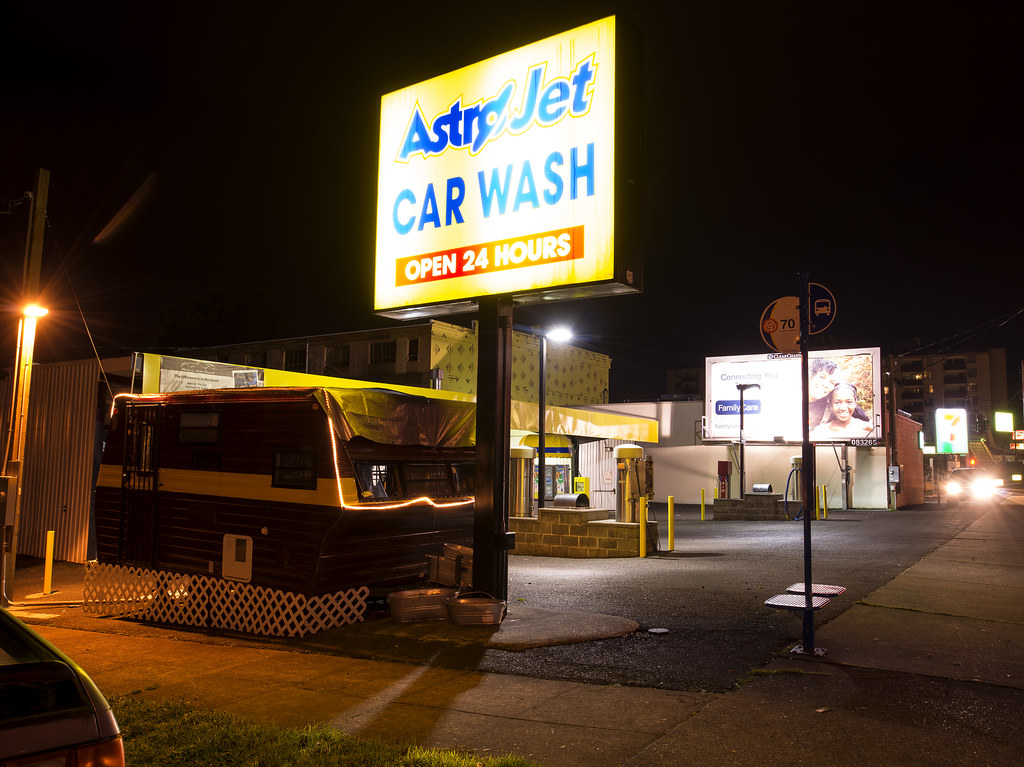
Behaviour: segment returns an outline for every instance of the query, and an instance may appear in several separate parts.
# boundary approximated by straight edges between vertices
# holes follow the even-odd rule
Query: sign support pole
[[[511,547],[508,534],[507,494],[509,470],[511,412],[512,322],[513,301],[510,295],[480,297],[478,308],[478,345],[475,488],[473,575],[474,588],[485,592],[498,599],[508,601],[508,551]]]
[[[815,648],[812,576],[811,529],[812,506],[815,498],[815,458],[814,447],[810,441],[809,410],[809,362],[808,357],[810,326],[810,287],[807,273],[801,273],[800,314],[800,344],[802,379],[802,468],[804,509],[803,514],[804,578],[805,606],[803,613],[802,647],[798,651],[804,654],[822,654]]]

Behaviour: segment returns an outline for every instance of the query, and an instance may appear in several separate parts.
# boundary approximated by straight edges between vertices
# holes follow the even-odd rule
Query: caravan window
[[[444,497],[454,495],[451,479],[450,466],[443,464],[407,464],[404,472],[408,493],[412,496]]]
[[[216,411],[204,411],[202,412],[184,412],[180,413],[179,430],[179,441],[183,444],[216,444],[219,440],[219,419],[220,413]]]
[[[361,499],[365,501],[376,500],[409,500],[425,496],[432,498],[446,498],[470,495],[473,490],[473,462],[424,462],[379,460],[375,461],[354,461],[355,471]]]
[[[274,450],[272,486],[278,487],[315,490],[317,486],[317,450],[313,448],[288,448]]]

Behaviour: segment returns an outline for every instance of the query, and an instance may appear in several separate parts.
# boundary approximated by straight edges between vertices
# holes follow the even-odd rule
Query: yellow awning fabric
[[[406,401],[423,398],[454,405],[475,403],[475,398],[467,394],[415,387],[371,382],[263,368],[244,368],[261,371],[263,378],[262,385],[269,387],[324,387],[341,404],[334,392],[354,392],[353,398],[344,397],[344,409],[352,408],[353,419],[363,425],[351,427],[353,433],[375,441],[395,443],[389,436],[397,429],[400,416],[389,410],[382,397],[370,397],[359,401],[368,392],[387,392],[411,395]],[[549,405],[546,416],[545,433],[600,439],[617,439],[635,442],[658,443],[658,421],[649,418]],[[163,363],[169,361],[179,362],[176,385],[191,389],[231,388],[232,371],[245,366],[169,357],[155,354],[143,354],[145,360],[142,393],[155,393],[169,390],[161,386]],[[425,434],[406,444],[414,444],[425,438],[424,444],[438,444],[429,440],[440,439],[447,444],[475,444],[475,421],[471,421],[467,443],[466,427],[459,416],[450,415],[452,420],[443,415],[424,416],[431,425]],[[511,404],[511,429],[536,432],[538,428],[538,404],[513,400]],[[454,407],[450,413],[465,413],[464,409]]]
[[[434,447],[469,447],[475,443],[475,422],[476,408],[474,404],[431,398],[382,389],[324,389],[317,390],[316,396],[332,417],[341,437],[347,441],[357,436],[382,444],[405,445],[420,445]],[[326,402],[326,396],[333,402]]]
[[[617,439],[640,442],[658,443],[658,422],[652,419],[605,412],[554,406],[548,406],[546,415],[545,434],[560,434],[598,439]],[[526,431],[538,431],[539,409],[536,403],[512,401],[511,428]]]

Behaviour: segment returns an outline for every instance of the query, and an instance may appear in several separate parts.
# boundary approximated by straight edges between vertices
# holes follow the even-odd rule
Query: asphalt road
[[[344,627],[331,632],[333,651],[349,655],[592,683],[717,692],[731,688],[752,670],[766,666],[776,654],[802,639],[801,614],[764,607],[764,600],[803,580],[805,548],[802,522],[728,522],[700,521],[698,508],[676,507],[675,550],[667,550],[665,509],[658,510],[662,549],[645,559],[582,560],[511,555],[509,561],[509,610],[517,604],[560,611],[605,613],[637,620],[642,630],[620,638],[514,651],[392,638],[386,640]],[[848,590],[816,614],[819,628],[965,529],[981,515],[980,509],[929,506],[894,512],[879,510],[830,511],[828,520],[813,521],[811,553],[814,582],[842,585]]]

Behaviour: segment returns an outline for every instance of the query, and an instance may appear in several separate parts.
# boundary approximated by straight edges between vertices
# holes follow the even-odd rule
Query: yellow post
[[[815,521],[820,520],[820,510],[821,506],[820,499],[820,485],[815,485],[815,496],[814,500],[815,512]]]
[[[674,496],[670,495],[668,497],[668,551],[674,551]]]
[[[46,548],[44,568],[44,578],[43,595],[50,595],[52,592],[52,572],[54,548],[54,531],[48,531],[46,539]]]
[[[822,498],[823,502],[822,506],[823,514],[823,519],[828,520],[827,490],[827,485],[822,485]]]
[[[639,519],[639,558],[646,558],[647,530],[647,507],[646,496],[641,496],[640,500]]]
[[[701,521],[705,521],[705,488],[701,488]],[[716,493],[717,495],[717,488]]]

